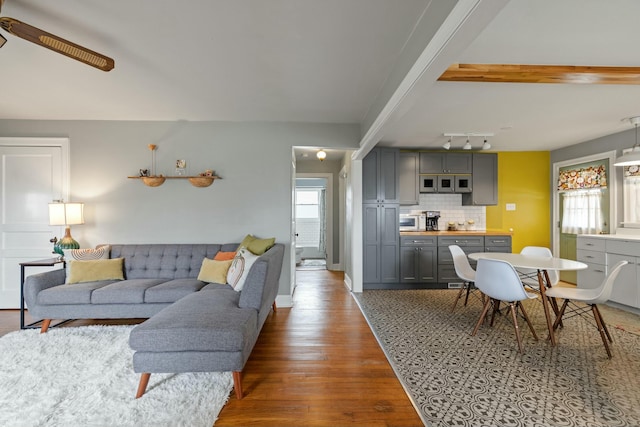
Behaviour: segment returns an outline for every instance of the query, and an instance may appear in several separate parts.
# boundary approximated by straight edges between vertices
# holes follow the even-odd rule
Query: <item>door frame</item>
[[[553,251],[554,256],[558,256],[560,248],[559,203],[560,197],[557,185],[560,168],[577,164],[586,163],[604,159],[609,159],[608,177],[609,201],[609,230],[610,234],[615,234],[617,221],[617,182],[614,163],[616,158],[616,150],[601,153],[553,163],[553,178],[551,183],[553,195],[552,243]]]

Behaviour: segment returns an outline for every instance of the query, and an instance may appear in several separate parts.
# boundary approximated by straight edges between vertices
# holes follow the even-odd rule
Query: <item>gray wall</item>
[[[71,200],[85,202],[85,225],[73,226],[73,236],[85,248],[101,243],[210,243],[238,242],[248,233],[261,237],[273,237],[287,246],[280,284],[280,295],[290,295],[290,279],[291,167],[292,146],[315,146],[345,148],[357,148],[359,140],[359,125],[236,123],[220,122],[48,121],[0,120],[0,137],[70,137]],[[222,179],[205,188],[194,188],[185,180],[168,180],[158,188],[145,187],[139,180],[126,179],[142,168],[150,167],[151,156],[146,144],[157,144],[157,173],[172,174],[176,159],[186,159],[191,175],[212,168]]]

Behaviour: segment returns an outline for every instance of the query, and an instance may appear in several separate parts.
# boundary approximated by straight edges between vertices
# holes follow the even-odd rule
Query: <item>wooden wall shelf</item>
[[[188,179],[192,186],[197,187],[208,187],[213,183],[215,179],[222,179],[218,176],[151,176],[147,177],[133,176],[129,176],[128,179],[140,179],[146,185],[152,187],[157,187],[161,185],[168,179]]]

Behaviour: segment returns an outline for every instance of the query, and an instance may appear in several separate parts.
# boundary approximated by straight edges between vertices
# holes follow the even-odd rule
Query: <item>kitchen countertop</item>
[[[511,236],[513,233],[509,232],[494,230],[462,230],[460,231],[401,231],[400,236],[443,236],[453,236],[470,235],[487,236],[485,235]]]
[[[584,235],[579,235],[585,237],[602,239],[615,240],[638,241],[640,240],[640,235],[636,234],[586,234]]]

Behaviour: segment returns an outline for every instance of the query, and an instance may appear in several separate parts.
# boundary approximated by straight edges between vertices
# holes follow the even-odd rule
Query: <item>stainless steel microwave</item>
[[[400,214],[399,219],[399,231],[420,231],[420,215],[416,214]]]

